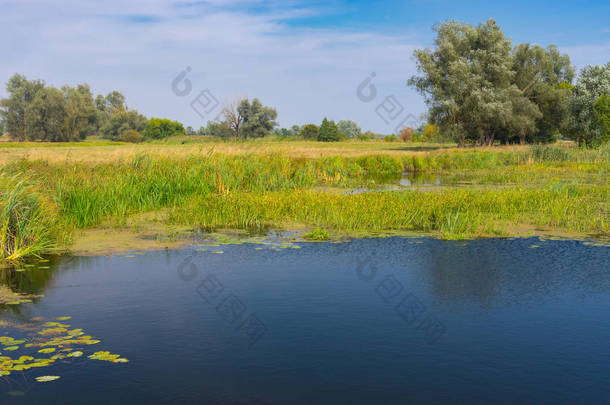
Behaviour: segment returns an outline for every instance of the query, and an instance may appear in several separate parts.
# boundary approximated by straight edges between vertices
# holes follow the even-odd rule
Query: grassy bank
[[[0,197],[3,243],[1,257],[5,259],[43,253],[54,245],[65,246],[73,231],[107,224],[124,225],[133,217],[148,212],[168,211],[160,220],[171,226],[254,228],[295,224],[339,231],[375,232],[408,230],[432,232],[446,238],[472,237],[516,234],[519,226],[554,228],[562,232],[604,236],[608,235],[608,175],[610,171],[610,148],[587,150],[558,146],[508,149],[466,150],[436,150],[424,153],[366,154],[358,157],[332,156],[316,158],[294,157],[278,153],[266,154],[223,154],[192,149],[190,154],[166,157],[144,153],[111,161],[34,159],[16,156],[0,170],[3,188]],[[445,188],[429,191],[374,192],[357,195],[341,193],[342,189],[363,188],[375,190],[378,185],[396,183],[404,171],[440,174],[451,183],[472,183],[492,188]]]

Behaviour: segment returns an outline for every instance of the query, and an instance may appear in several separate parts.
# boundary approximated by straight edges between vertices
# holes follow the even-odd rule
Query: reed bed
[[[226,227],[262,229],[267,226],[290,223],[337,230],[369,232],[404,230],[435,232],[447,238],[513,234],[511,226],[525,225],[555,228],[570,232],[603,236],[608,234],[608,176],[610,169],[610,147],[589,150],[560,146],[535,146],[526,148],[446,151],[436,151],[414,155],[370,154],[358,157],[330,156],[315,158],[295,157],[277,153],[232,155],[209,152],[167,157],[144,153],[104,163],[68,160],[60,163],[43,159],[16,159],[0,168],[0,259],[37,255],[69,240],[72,230],[97,226],[109,220],[120,224],[137,214],[168,209],[168,223],[207,228]],[[445,188],[432,191],[378,192],[351,195],[327,191],[333,189],[367,188],[375,190],[377,186],[398,181],[404,171],[441,174],[447,181],[502,185],[501,189],[459,189]]]
[[[493,190],[452,189],[426,192],[413,191],[352,194],[322,193],[302,190],[266,193],[240,193],[225,195],[212,195],[195,197],[182,206],[171,211],[168,219],[171,224],[191,224],[207,230],[219,228],[264,229],[268,226],[283,224],[300,224],[339,231],[374,232],[393,231],[413,231],[436,232],[446,238],[466,238],[486,236],[508,236],[513,225],[521,225],[557,229],[567,232],[592,235],[609,235],[608,203],[610,195],[608,187],[600,186],[557,186],[537,188],[511,187]]]

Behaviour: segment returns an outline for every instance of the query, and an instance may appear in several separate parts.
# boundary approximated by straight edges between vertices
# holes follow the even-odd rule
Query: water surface
[[[52,366],[13,373],[0,382],[0,404],[214,403],[256,403],[267,404],[304,403],[511,403],[608,403],[610,366],[610,249],[581,242],[531,239],[497,239],[457,242],[422,239],[389,238],[356,240],[348,243],[300,243],[298,248],[248,244],[105,257],[66,257],[24,272],[3,270],[2,282],[19,292],[45,295],[28,303],[3,307],[0,320],[24,326],[30,318],[72,316],[68,323],[101,341],[85,348],[86,356],[97,350],[107,350],[129,359],[129,363],[117,364],[93,360],[58,362]],[[0,327],[0,335],[28,334],[5,324]],[[38,383],[33,378],[45,375],[61,376],[56,382]],[[8,355],[18,357],[20,349]]]

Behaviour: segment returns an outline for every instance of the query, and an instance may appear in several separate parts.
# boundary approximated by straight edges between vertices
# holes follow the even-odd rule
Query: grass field
[[[244,142],[213,142],[202,137],[184,137],[163,143],[121,144],[97,140],[70,144],[47,144],[0,142],[0,258],[11,260],[69,247],[80,238],[83,230],[130,229],[136,234],[160,228],[170,235],[175,229],[240,229],[262,231],[271,228],[323,229],[334,235],[361,235],[389,232],[425,232],[434,236],[452,239],[497,236],[521,236],[541,233],[607,239],[609,232],[609,199],[610,148],[583,151],[568,144],[548,146],[457,149],[451,145],[409,144],[394,142],[358,142],[326,143],[295,141],[259,140]],[[448,185],[439,188],[385,190],[384,185],[397,185],[404,171],[439,174]],[[367,190],[358,194],[351,193],[352,189]]]

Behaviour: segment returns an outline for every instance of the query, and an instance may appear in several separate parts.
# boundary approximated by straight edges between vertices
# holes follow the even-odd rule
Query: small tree
[[[338,128],[334,121],[329,121],[325,117],[320,127],[318,137],[318,141],[326,142],[330,142],[339,141],[340,139]]]
[[[402,129],[401,130],[399,134],[400,135],[400,139],[404,142],[412,141],[414,132],[413,128],[410,127],[406,127]]]
[[[428,142],[437,141],[439,136],[439,127],[435,124],[428,123],[422,132],[422,137],[424,141]]]
[[[307,124],[302,127],[300,131],[300,136],[304,138],[304,139],[313,140],[317,140],[318,136],[319,130],[318,126],[314,124]]]

